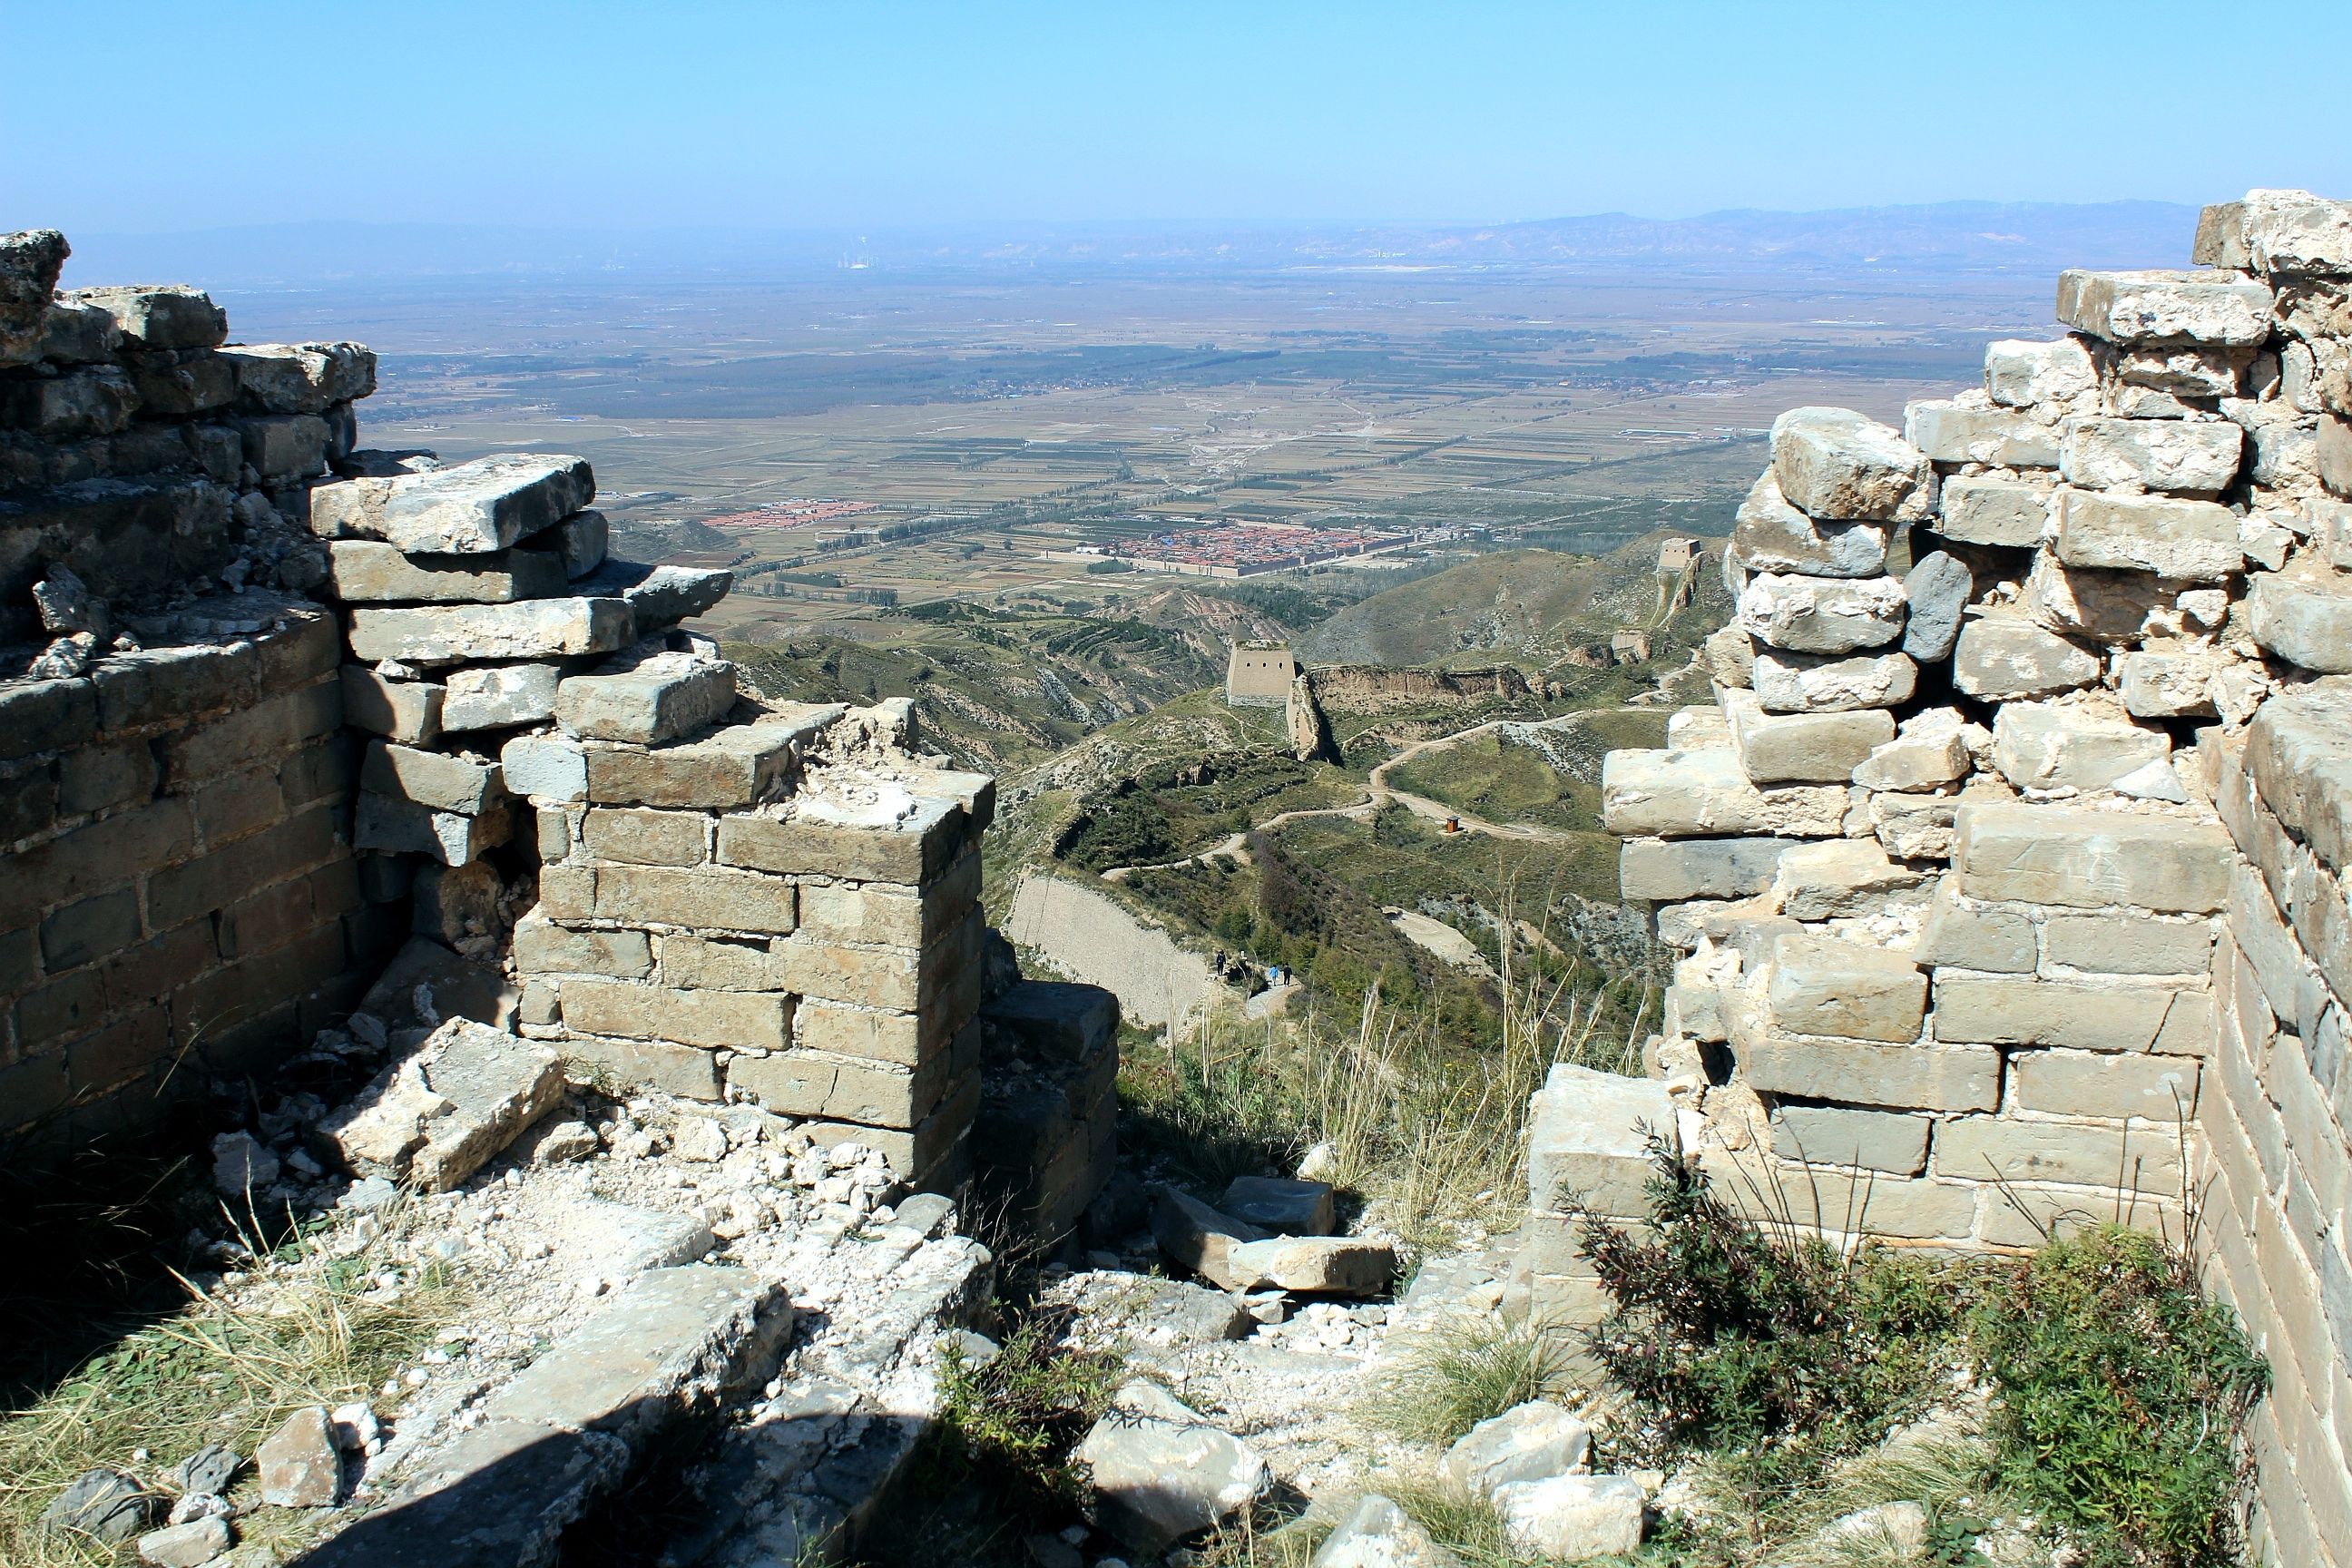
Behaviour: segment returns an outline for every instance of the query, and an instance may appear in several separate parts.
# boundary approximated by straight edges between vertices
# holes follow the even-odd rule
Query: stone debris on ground
[[[1447,1450],[1444,1463],[1446,1474],[1471,1493],[1486,1495],[1506,1485],[1542,1479],[1585,1470],[1590,1446],[1589,1427],[1567,1409],[1548,1400],[1529,1401],[1476,1425]]]
[[[1391,1500],[1377,1493],[1366,1493],[1342,1522],[1325,1539],[1311,1559],[1310,1568],[1456,1568],[1461,1559],[1435,1542],[1426,1531]]]
[[[1254,1504],[1265,1493],[1269,1479],[1265,1461],[1244,1442],[1214,1426],[1157,1384],[1138,1382],[1125,1385],[1077,1448],[1076,1458],[1086,1467],[1097,1523],[1139,1552],[1156,1552],[1181,1538],[1210,1529]]]
[[[292,1508],[326,1508],[334,1506],[342,1496],[342,1459],[326,1408],[313,1406],[295,1411],[257,1448],[256,1458],[263,1501],[273,1505]]]
[[[158,1511],[162,1499],[131,1478],[116,1470],[102,1468],[90,1469],[68,1486],[45,1509],[39,1520],[44,1531],[61,1535],[79,1533],[106,1543],[118,1543],[143,1531]]]

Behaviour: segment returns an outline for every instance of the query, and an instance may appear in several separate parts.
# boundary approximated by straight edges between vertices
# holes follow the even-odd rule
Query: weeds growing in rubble
[[[1397,1372],[1382,1383],[1367,1412],[1377,1423],[1408,1438],[1443,1448],[1480,1423],[1530,1400],[1567,1398],[1581,1381],[1574,1373],[1575,1343],[1566,1332],[1545,1325],[1515,1324],[1481,1315],[1440,1331],[1405,1358]]]
[[[1254,1022],[1214,1016],[1188,1038],[1126,1044],[1121,1076],[1122,1136],[1185,1180],[1213,1194],[1236,1174],[1292,1172],[1309,1149],[1321,1147],[1318,1175],[1366,1204],[1370,1217],[1416,1247],[1450,1244],[1459,1226],[1475,1221],[1498,1232],[1515,1222],[1525,1197],[1524,1137],[1529,1097],[1559,1060],[1624,1073],[1637,1071],[1645,1016],[1622,1019],[1597,993],[1572,993],[1563,980],[1512,970],[1507,952],[1499,1037],[1474,1050],[1446,1035],[1429,1014],[1391,1005],[1375,987],[1345,1027],[1320,1015]]]
[[[1927,1543],[1906,1561],[1960,1564],[1988,1561],[1981,1543],[2031,1522],[2089,1568],[2215,1568],[2232,1560],[2234,1510],[2246,1479],[2243,1423],[2266,1384],[2266,1368],[2228,1311],[2202,1300],[2188,1247],[2115,1224],[2089,1224],[2017,1259],[1928,1261],[1923,1255],[1843,1239],[1862,1227],[1848,1215],[1835,1233],[1798,1220],[1796,1201],[1759,1189],[1747,1214],[1659,1147],[1649,1188],[1650,1223],[1639,1235],[1585,1213],[1579,1235],[1612,1301],[1612,1314],[1587,1335],[1593,1355],[1627,1405],[1613,1438],[1660,1464],[1696,1458],[1727,1560],[1828,1568],[1887,1558],[1870,1529],[1825,1532],[1823,1526],[1881,1502],[1913,1501],[1927,1510]],[[1903,1424],[1932,1415],[1932,1426],[1887,1440]]]
[[[337,1246],[338,1232],[314,1226],[272,1247],[253,1212],[228,1215],[250,1253],[249,1283],[235,1295],[201,1292],[183,1278],[185,1304],[103,1347],[43,1395],[0,1417],[0,1561],[15,1568],[85,1568],[131,1562],[131,1550],[41,1531],[38,1516],[68,1484],[95,1465],[116,1468],[170,1496],[170,1468],[207,1443],[225,1444],[246,1457],[295,1409],[363,1398],[422,1350],[462,1310],[463,1291],[438,1265],[412,1270],[394,1291],[380,1289],[373,1274],[384,1267],[381,1247],[402,1234],[406,1215],[394,1209],[374,1216],[382,1238],[373,1256]],[[239,1516],[240,1537],[280,1548],[300,1543],[310,1519],[295,1511],[261,1509]],[[250,1468],[231,1495],[241,1503],[258,1501]]]
[[[1124,1359],[1113,1352],[1080,1350],[1065,1342],[1061,1315],[1040,1312],[1020,1324],[985,1362],[968,1361],[951,1341],[940,1363],[939,1421],[927,1440],[923,1464],[935,1490],[971,1482],[992,1494],[1007,1514],[1020,1521],[1060,1521],[1076,1512],[1083,1492],[1081,1479],[1068,1455],[1108,1407],[1123,1372]]]
[[[1624,1435],[1634,1451],[1655,1459],[1701,1445],[1715,1452],[1750,1510],[1762,1510],[1817,1479],[1829,1461],[1874,1442],[1948,1390],[1959,1303],[1933,1267],[1916,1255],[1867,1246],[1852,1251],[1793,1219],[1784,1205],[1758,1222],[1715,1193],[1706,1176],[1654,1140],[1649,1233],[1640,1236],[1577,1206],[1579,1237],[1612,1301],[1612,1313],[1587,1336],[1609,1381],[1630,1395],[1639,1417]]]
[[[2107,1226],[2047,1244],[2030,1258],[1993,1270],[1971,1315],[1974,1355],[1998,1391],[1989,1425],[2002,1483],[2079,1537],[2093,1565],[2147,1563],[2180,1568],[2231,1561],[2232,1505],[2247,1477],[2242,1426],[2268,1384],[2268,1369],[2227,1310],[2202,1299],[2191,1258],[2147,1233]]]

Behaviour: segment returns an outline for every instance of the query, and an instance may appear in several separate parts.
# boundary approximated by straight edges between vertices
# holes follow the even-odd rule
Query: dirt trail
[[[1522,841],[1562,842],[1571,836],[1561,830],[1528,824],[1499,824],[1389,784],[1388,772],[1426,752],[1448,748],[1510,723],[1543,723],[1559,725],[1590,716],[1582,711],[1547,721],[1492,720],[1411,745],[1370,771],[1368,797],[1347,806],[1301,809],[1281,813],[1190,856],[1171,861],[1109,868],[1099,873],[1105,880],[1123,880],[1136,872],[1181,868],[1223,855],[1246,860],[1247,836],[1310,817],[1328,816],[1367,822],[1390,805],[1401,805],[1422,818],[1442,824],[1453,819],[1461,831],[1481,833],[1499,838]]]

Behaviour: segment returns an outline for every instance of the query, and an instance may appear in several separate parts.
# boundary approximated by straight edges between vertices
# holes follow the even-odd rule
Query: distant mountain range
[[[2198,208],[2176,204],[2128,201],[2090,205],[1963,202],[1796,213],[1738,209],[1671,220],[1612,214],[1478,226],[1381,224],[1233,227],[1207,224],[1028,225],[853,234],[710,228],[633,231],[554,230],[489,226],[295,224],[148,235],[75,233],[67,282],[200,277],[223,287],[282,288],[360,280],[682,276],[714,279],[799,277],[851,268],[898,273],[1154,268],[1195,272],[1339,268],[1554,267],[1612,269],[1632,265],[1712,270],[2041,270],[2059,266],[2177,266],[2188,253]]]

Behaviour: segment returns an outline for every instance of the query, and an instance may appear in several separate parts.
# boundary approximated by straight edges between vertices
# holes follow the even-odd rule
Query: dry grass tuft
[[[1468,1224],[1496,1233],[1517,1224],[1525,1198],[1525,1135],[1529,1099],[1557,1060],[1626,1073],[1638,1072],[1644,1016],[1623,1026],[1598,992],[1572,993],[1566,980],[1515,969],[1506,950],[1499,1037],[1475,1049],[1448,1036],[1429,1013],[1391,1005],[1375,988],[1344,1027],[1318,1015],[1255,1023],[1214,1017],[1188,1042],[1128,1046],[1122,1075],[1122,1127],[1204,1189],[1218,1189],[1234,1175],[1292,1168],[1309,1147],[1324,1146],[1324,1177],[1365,1204],[1367,1218],[1423,1249],[1452,1246]]]
[[[363,1399],[426,1346],[463,1309],[466,1292],[440,1266],[405,1270],[397,1289],[382,1289],[375,1279],[412,1223],[405,1208],[376,1213],[377,1238],[360,1247],[352,1218],[309,1231],[255,1260],[236,1292],[205,1294],[183,1279],[189,1299],[179,1310],[107,1346],[36,1403],[0,1418],[0,1561],[15,1568],[110,1568],[135,1561],[132,1550],[41,1531],[38,1517],[65,1486],[96,1465],[120,1469],[168,1494],[171,1468],[205,1444],[223,1443],[250,1459],[258,1443],[297,1408]],[[287,1551],[317,1535],[320,1521],[308,1513],[263,1508],[237,1518],[240,1539]],[[232,1494],[240,1504],[258,1500],[250,1468]]]
[[[1369,1420],[1408,1438],[1443,1449],[1478,1424],[1531,1400],[1570,1398],[1580,1388],[1574,1363],[1577,1347],[1570,1335],[1555,1328],[1477,1316],[1449,1324],[1406,1357],[1397,1371],[1384,1379],[1366,1412]]]

